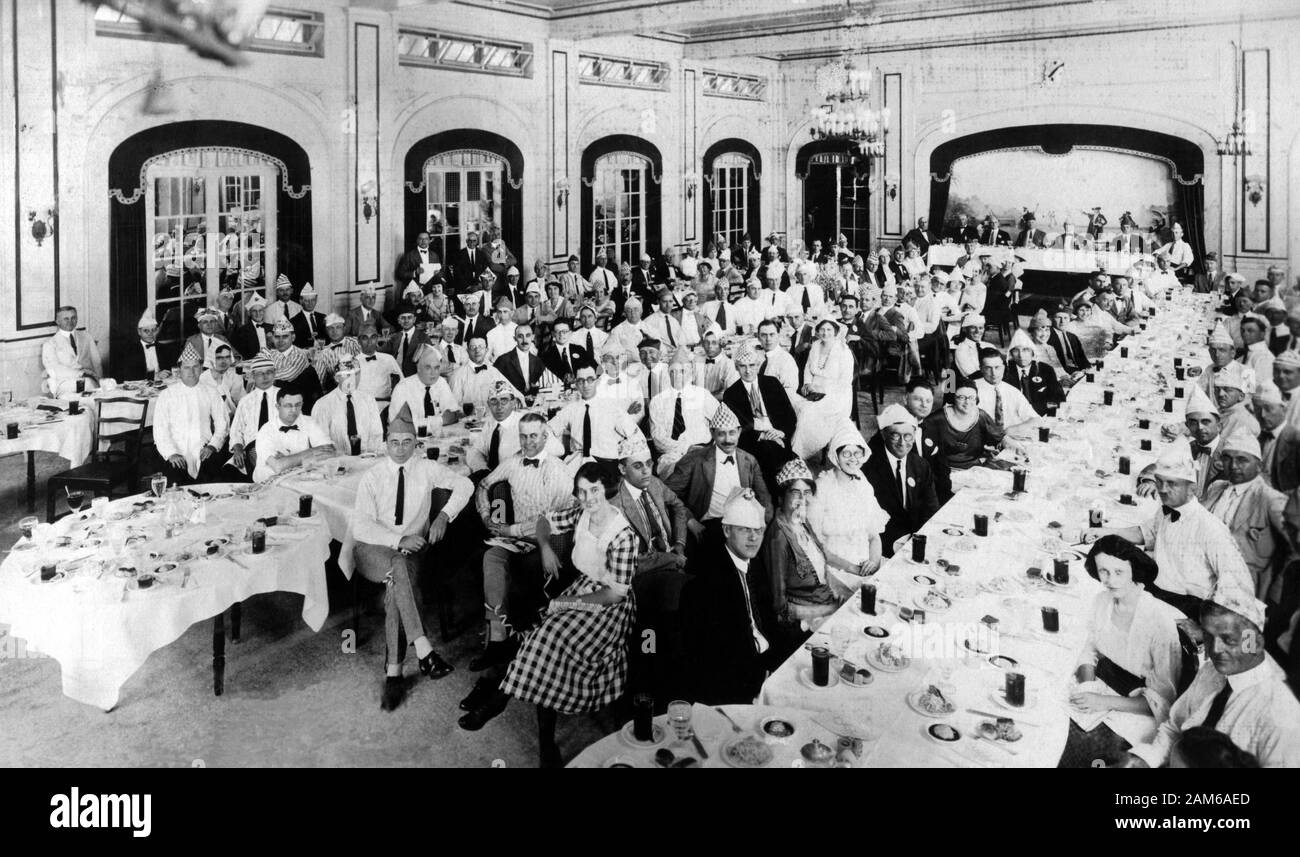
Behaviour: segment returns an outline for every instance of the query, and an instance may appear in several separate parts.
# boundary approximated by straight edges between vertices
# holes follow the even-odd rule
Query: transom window
[[[472,233],[478,236],[481,245],[485,243],[493,228],[500,229],[502,190],[506,164],[502,157],[482,150],[453,150],[431,158],[425,163],[426,225],[432,246],[444,261],[465,245],[465,239]]]
[[[741,237],[749,231],[747,221],[749,181],[752,164],[749,158],[734,152],[728,152],[716,158],[713,163],[712,188],[713,216],[712,233],[724,235],[728,246],[739,246]]]
[[[593,184],[593,255],[603,249],[611,260],[617,262],[628,261],[635,267],[641,254],[645,251],[645,230],[646,183],[650,178],[650,162],[642,156],[629,152],[615,152],[596,159]]]

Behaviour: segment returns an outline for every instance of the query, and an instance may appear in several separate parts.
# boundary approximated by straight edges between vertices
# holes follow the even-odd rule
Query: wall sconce
[[[899,190],[899,177],[895,175],[888,175],[884,178],[886,193],[891,201],[897,199]]]
[[[46,208],[44,217],[38,217],[37,210],[29,210],[27,217],[30,224],[30,232],[38,247],[42,246],[45,239],[53,236],[55,229],[56,210],[52,205]]]
[[[568,200],[569,194],[569,184],[567,178],[560,177],[556,179],[554,183],[556,194],[556,205],[557,209],[563,209]]]
[[[692,171],[685,174],[684,178],[685,194],[688,200],[693,199],[699,184],[699,177],[698,173]]]
[[[368,180],[359,187],[359,194],[361,198],[362,206],[362,212],[365,222],[368,224],[377,213],[377,183],[373,180]]]

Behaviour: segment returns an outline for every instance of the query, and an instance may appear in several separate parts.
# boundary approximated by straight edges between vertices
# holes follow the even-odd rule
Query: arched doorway
[[[712,241],[718,233],[722,233],[730,246],[739,246],[741,236],[748,235],[755,246],[762,246],[760,184],[762,164],[758,150],[750,143],[736,137],[717,141],[707,149],[702,160],[702,175],[707,188],[703,196],[703,222],[708,233],[707,241]]]
[[[800,148],[795,161],[795,177],[804,183],[803,238],[810,249],[814,240],[820,240],[826,248],[833,246],[839,234],[845,234],[849,246],[856,254],[864,254],[870,250],[870,197],[869,180],[870,160],[859,153],[856,143],[840,140],[827,140],[810,143]]]
[[[160,342],[176,343],[194,331],[194,309],[214,303],[218,290],[228,287],[242,297],[255,292],[268,295],[278,275],[286,274],[298,289],[313,278],[309,160],[304,150],[289,137],[257,126],[225,121],[193,121],[158,126],[129,137],[116,147],[109,159],[110,215],[110,358],[133,340],[138,318],[150,308],[160,324]]]
[[[662,158],[657,148],[646,140],[628,135],[611,135],[595,141],[583,151],[581,166],[581,256],[584,270],[593,267],[597,249],[605,249],[612,269],[625,260],[635,266],[641,253],[657,254],[662,251],[661,228],[661,202]]]

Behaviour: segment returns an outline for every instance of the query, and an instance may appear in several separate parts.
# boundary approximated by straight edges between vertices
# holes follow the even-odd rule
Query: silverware
[[[729,722],[736,733],[739,733],[745,731],[719,706],[715,706],[714,710],[725,718]]]
[[[699,739],[698,736],[693,733],[691,739],[698,754],[700,755],[701,759],[707,759],[709,756]]]
[[[1013,717],[1010,712],[1004,712],[1000,714],[970,708],[965,709],[970,713],[995,719],[1000,718],[1006,718],[1011,719],[1016,723],[1029,726],[1041,726],[1042,724],[1035,721],[1025,720],[1017,716]]]
[[[180,589],[185,589],[187,586],[191,576],[191,570],[187,567],[184,573]]]

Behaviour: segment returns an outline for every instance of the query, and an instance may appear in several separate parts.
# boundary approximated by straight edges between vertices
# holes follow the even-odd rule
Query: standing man
[[[430,235],[426,232],[422,232],[417,235],[415,247],[400,257],[394,273],[394,283],[403,287],[414,279],[423,290],[442,270],[442,261],[437,252],[430,247]]]
[[[171,385],[160,394],[156,404],[153,428],[155,447],[163,462],[162,469],[171,484],[181,485],[215,480],[218,469],[224,460],[220,453],[225,445],[228,429],[228,410],[212,387],[199,383],[203,368],[201,355],[190,346],[182,352],[178,371],[180,383]]]
[[[42,346],[42,363],[46,388],[52,396],[59,397],[76,391],[77,381],[82,380],[87,391],[97,389],[99,380],[103,375],[102,363],[97,345],[87,332],[77,330],[78,314],[76,307],[65,305],[56,309],[55,320],[58,330]]]
[[[931,244],[939,243],[938,237],[932,234],[928,228],[928,219],[924,217],[919,217],[915,228],[909,231],[904,237],[901,243],[905,245],[911,242],[917,249],[920,256],[925,256]]]

